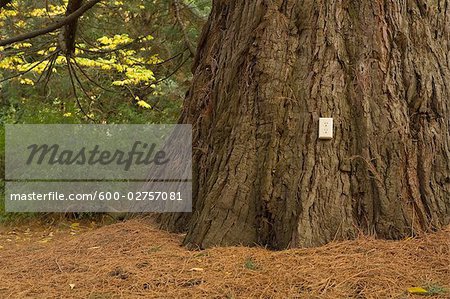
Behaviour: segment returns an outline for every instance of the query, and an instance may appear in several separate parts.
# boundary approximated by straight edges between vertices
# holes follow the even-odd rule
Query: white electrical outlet
[[[332,139],[333,137],[333,118],[320,118],[319,121],[319,139]]]

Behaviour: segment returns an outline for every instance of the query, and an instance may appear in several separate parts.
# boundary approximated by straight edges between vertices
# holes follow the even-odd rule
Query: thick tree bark
[[[194,124],[194,211],[192,215],[172,215],[164,219],[165,225],[175,230],[190,224],[185,243],[202,247],[238,244],[260,244],[275,248],[319,245],[337,239],[353,238],[360,232],[372,234],[382,238],[397,239],[423,231],[438,229],[450,222],[450,9],[448,0],[425,1],[421,0],[389,1],[314,0],[234,1],[214,0],[212,12],[199,45],[194,71],[194,82],[185,103],[182,122]],[[335,135],[331,141],[318,140],[318,117],[334,117]]]

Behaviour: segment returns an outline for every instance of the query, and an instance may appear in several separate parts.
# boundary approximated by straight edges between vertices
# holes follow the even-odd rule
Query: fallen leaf
[[[72,229],[75,229],[79,227],[80,225],[80,223],[72,223],[71,226]]]
[[[71,290],[74,289],[75,285],[76,284],[69,284]]]
[[[412,288],[408,288],[407,291],[412,294],[428,294],[428,291],[426,289],[419,287],[410,287]]]
[[[192,268],[188,271],[192,271],[199,272],[204,271],[204,269],[202,268]]]

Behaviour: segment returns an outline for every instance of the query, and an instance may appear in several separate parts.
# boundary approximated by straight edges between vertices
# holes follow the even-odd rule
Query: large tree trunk
[[[450,1],[330,0],[263,0],[235,1],[215,0],[211,15],[200,42],[194,68],[194,82],[186,100],[182,121],[194,124],[194,214],[166,216],[165,222],[171,229],[190,225],[185,243],[202,247],[238,244],[259,244],[274,248],[321,245],[332,240],[351,238],[362,232],[384,238],[395,239],[442,227],[450,222]],[[318,117],[334,117],[335,135],[331,141],[318,140]]]

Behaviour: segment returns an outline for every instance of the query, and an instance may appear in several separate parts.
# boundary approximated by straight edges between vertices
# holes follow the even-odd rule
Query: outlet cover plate
[[[319,121],[319,139],[332,139],[333,137],[333,118],[320,118]]]

